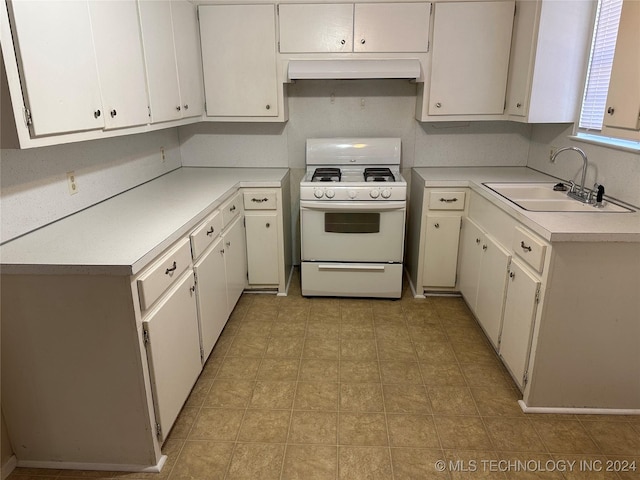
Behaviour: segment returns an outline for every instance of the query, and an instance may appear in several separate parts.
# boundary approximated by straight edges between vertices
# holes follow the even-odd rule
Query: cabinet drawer
[[[192,256],[194,260],[198,258],[214,240],[218,237],[222,230],[223,226],[222,214],[217,210],[212,214],[190,234]]]
[[[465,191],[431,191],[429,197],[429,210],[464,210],[465,202]]]
[[[253,192],[244,192],[244,210],[273,210],[277,209],[276,192],[266,192],[257,191]]]
[[[230,223],[242,210],[242,195],[240,191],[235,194],[232,197],[224,203],[220,209],[222,216],[223,224],[223,228],[226,228]]]
[[[189,239],[185,238],[179,242],[144,272],[137,280],[141,309],[146,311],[160,296],[189,266],[191,262],[191,255]]]
[[[520,227],[516,227],[512,247],[513,252],[538,272],[542,273],[545,257],[547,247],[545,243]]]

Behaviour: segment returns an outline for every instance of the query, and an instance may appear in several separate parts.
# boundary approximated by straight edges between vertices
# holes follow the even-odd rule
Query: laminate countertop
[[[630,207],[635,211],[628,213],[616,213],[600,211],[594,208],[592,212],[551,212],[529,211],[522,208],[483,185],[483,183],[498,182],[559,182],[559,179],[526,167],[424,167],[412,169],[412,175],[418,175],[424,182],[426,188],[460,188],[467,187],[492,203],[550,242],[640,242],[640,214],[637,207]]]
[[[240,187],[264,187],[279,188],[289,173],[288,168],[228,168],[182,167],[157,178],[4,244],[0,248],[0,261],[3,274],[76,274],[135,275],[151,261],[177,240],[187,234],[213,210],[227,199]]]

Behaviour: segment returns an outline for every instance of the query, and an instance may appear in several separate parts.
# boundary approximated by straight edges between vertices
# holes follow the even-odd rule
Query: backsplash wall
[[[92,141],[22,150],[4,149],[0,151],[0,185],[1,213],[0,241],[4,242],[92,205],[179,167],[181,163],[177,130],[173,128],[142,134]],[[74,170],[79,193],[70,196],[66,174]],[[164,161],[159,150],[164,147],[165,155]]]

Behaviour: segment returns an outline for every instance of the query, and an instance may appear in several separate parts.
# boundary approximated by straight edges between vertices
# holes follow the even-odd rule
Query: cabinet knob
[[[615,111],[614,107],[608,107],[607,112],[608,114],[613,115]]]
[[[436,229],[440,228],[440,227],[439,223],[435,223],[434,226]]]
[[[485,243],[482,247],[483,251],[486,251],[488,247],[487,246]]]
[[[226,253],[225,252],[224,248],[223,250],[222,248],[219,252],[222,254]]]
[[[365,39],[361,39],[360,43],[364,45],[366,43]]]
[[[228,241],[224,243],[226,244],[225,245],[228,247],[230,247],[231,243],[232,242]]]
[[[113,108],[110,112],[111,117],[113,118],[117,115],[117,111],[114,109]]]
[[[343,45],[347,44],[346,43],[346,42],[343,38],[340,43]]]
[[[186,104],[183,106],[184,110],[188,110],[189,106],[190,105]]]
[[[441,108],[442,104],[439,102],[438,102],[435,104],[436,108]]]
[[[214,230],[214,229],[212,226],[210,229],[206,231],[206,235],[211,236],[213,234]]]
[[[509,273],[509,277],[512,279],[514,279],[515,276],[515,272],[511,271]]]
[[[270,223],[266,223],[266,228],[270,228]]]
[[[475,240],[476,244],[480,244],[481,241],[480,238],[476,238]]]
[[[176,108],[177,111],[181,111],[181,107],[179,104]]]
[[[100,117],[101,116],[101,112],[98,108],[98,110],[94,111],[94,118],[96,118],[96,119]]]
[[[517,108],[521,108],[522,107],[522,103],[517,103],[516,106]]]
[[[193,285],[190,287],[190,291],[193,293],[195,293],[196,288],[195,285]]]
[[[267,104],[265,108],[267,109],[265,110],[270,110],[270,108],[271,108],[269,104]]]

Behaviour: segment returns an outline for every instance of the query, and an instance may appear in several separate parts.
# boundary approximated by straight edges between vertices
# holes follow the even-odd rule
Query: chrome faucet
[[[582,157],[583,161],[582,175],[581,177],[580,190],[576,192],[575,186],[572,181],[572,186],[567,195],[584,203],[590,203],[591,199],[590,192],[585,191],[585,181],[588,162],[586,153],[579,148],[571,146],[572,147],[564,147],[559,149],[554,152],[550,159],[551,162],[554,163],[559,153],[568,150],[576,151]]]

